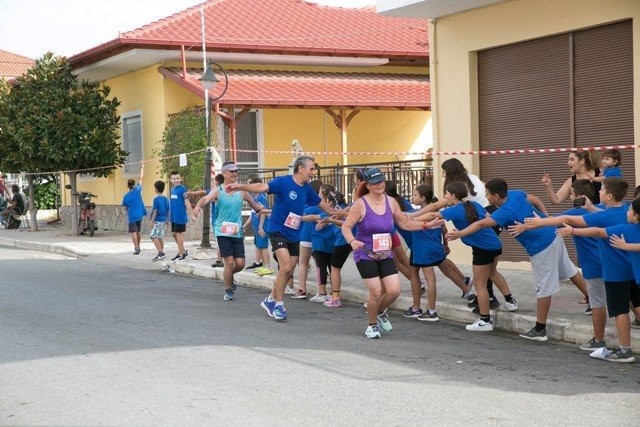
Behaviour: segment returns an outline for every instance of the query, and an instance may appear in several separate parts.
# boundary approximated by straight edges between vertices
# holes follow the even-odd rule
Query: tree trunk
[[[30,217],[30,228],[32,232],[38,231],[37,224],[37,208],[35,204],[34,176],[29,174],[27,178],[29,189],[29,195],[28,200],[29,198],[30,208],[28,214]]]

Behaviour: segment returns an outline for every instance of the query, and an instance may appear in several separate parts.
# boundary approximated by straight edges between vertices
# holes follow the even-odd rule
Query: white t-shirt
[[[483,182],[474,174],[468,173],[468,177],[473,185],[476,195],[472,196],[470,193],[466,200],[478,202],[481,206],[485,207],[489,205],[489,203],[486,197],[485,190],[485,186]]]

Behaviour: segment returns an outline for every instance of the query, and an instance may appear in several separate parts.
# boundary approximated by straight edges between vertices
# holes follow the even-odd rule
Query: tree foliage
[[[161,162],[161,175],[167,178],[170,172],[176,170],[180,172],[187,187],[192,189],[203,188],[204,168],[204,152],[199,150],[203,150],[207,145],[206,121],[204,110],[193,108],[188,108],[176,114],[171,116],[165,128],[160,147],[154,154],[163,158]],[[199,151],[188,156],[187,166],[183,167],[179,166],[178,154]],[[212,135],[212,140],[215,141],[215,131]]]
[[[79,169],[98,177],[108,176],[114,168],[124,163],[127,153],[122,150],[118,142],[119,136],[118,129],[120,119],[116,112],[120,102],[115,98],[109,99],[110,88],[97,82],[79,81],[73,73],[66,58],[48,53],[36,60],[35,65],[24,74],[11,83],[8,92],[5,87],[0,88],[0,168],[13,173],[28,172],[30,199],[34,198],[34,174],[67,170],[73,192],[76,188],[76,178]],[[32,218],[33,229],[37,222]]]
[[[121,165],[127,154],[120,148],[118,131],[120,119],[116,112],[120,102],[115,98],[109,99],[110,88],[97,82],[79,81],[65,58],[48,53],[34,63],[33,67],[13,82],[9,91],[2,96],[0,92],[0,168],[12,172],[30,172],[35,173],[49,171],[87,169]],[[109,176],[113,168],[90,170],[95,177]]]

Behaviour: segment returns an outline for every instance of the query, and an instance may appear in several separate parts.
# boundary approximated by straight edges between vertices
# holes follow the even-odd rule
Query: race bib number
[[[239,229],[239,225],[238,223],[228,222],[223,222],[221,225],[221,233],[223,234],[230,235],[234,235],[238,233]]]
[[[286,227],[297,230],[300,226],[301,222],[301,216],[294,213],[290,212],[285,221],[284,224]]]
[[[379,233],[371,235],[373,239],[372,252],[389,252],[392,248],[392,241],[390,233]]]

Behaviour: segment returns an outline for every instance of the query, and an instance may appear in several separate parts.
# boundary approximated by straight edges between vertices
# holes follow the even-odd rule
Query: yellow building
[[[228,81],[220,71],[217,76],[221,81],[210,95],[216,99],[227,80],[229,88],[216,103],[212,113],[221,139],[214,143],[225,159],[236,159],[241,167],[251,169],[285,167],[291,162],[291,140],[299,140],[305,152],[313,154],[319,166],[389,161],[419,157],[431,147],[428,60],[428,38],[425,19],[382,17],[373,10],[324,7],[298,0],[263,0],[256,2],[241,0],[211,0],[122,35],[68,59],[79,78],[102,81],[121,102],[123,148],[130,153],[127,164],[106,179],[80,178],[78,188],[99,195],[99,204],[119,204],[126,189],[126,179],[138,177],[140,161],[148,161],[143,187],[151,189],[154,181],[160,178],[154,155],[170,115],[192,106],[204,106],[205,93],[199,80],[203,72],[202,13],[204,17],[206,58],[222,65],[228,76]],[[144,203],[151,204],[153,191],[144,192]]]
[[[425,18],[429,20],[430,60],[434,153],[472,152],[458,156],[468,169],[486,181],[495,177],[505,178],[511,188],[520,188],[539,196],[548,204],[545,190],[540,181],[543,173],[550,173],[557,188],[570,175],[566,162],[569,150],[609,146],[621,147],[623,161],[622,170],[632,189],[638,184],[640,159],[637,148],[640,140],[640,64],[640,2],[633,0],[475,0],[459,1],[415,0],[377,0],[377,11],[383,15]],[[525,258],[524,253],[510,238],[506,238],[504,259],[519,260]],[[448,157],[435,155],[435,168]],[[567,202],[554,211],[565,210],[570,206]],[[532,150],[513,154],[507,150]],[[436,172],[436,188],[442,185]]]

